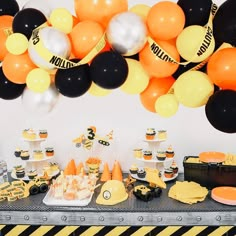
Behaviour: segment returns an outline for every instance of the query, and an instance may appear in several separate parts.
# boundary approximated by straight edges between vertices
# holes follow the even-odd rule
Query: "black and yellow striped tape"
[[[0,236],[236,236],[236,226],[51,226],[29,225],[0,225]]]

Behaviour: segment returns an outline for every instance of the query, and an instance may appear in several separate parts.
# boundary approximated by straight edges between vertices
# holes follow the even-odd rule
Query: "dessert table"
[[[236,206],[224,205],[213,200],[210,196],[210,192],[204,201],[199,203],[190,205],[182,203],[168,197],[169,188],[176,182],[174,181],[167,182],[167,189],[164,189],[160,198],[154,198],[152,201],[146,202],[136,199],[131,190],[129,192],[129,198],[123,202],[113,206],[96,205],[96,199],[100,191],[100,187],[96,189],[92,199],[88,206],[82,207],[47,206],[43,202],[45,195],[43,193],[12,202],[4,201],[0,202],[0,218],[1,224],[8,225],[55,225],[69,225],[92,226],[92,225],[119,226],[123,225],[130,226],[167,226],[171,225],[176,226],[198,226],[202,225],[213,226],[225,226],[229,225],[236,226]],[[176,180],[183,180],[183,174],[179,174]]]

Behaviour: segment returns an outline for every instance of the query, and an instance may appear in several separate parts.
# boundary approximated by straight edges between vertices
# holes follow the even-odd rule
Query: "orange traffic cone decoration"
[[[85,175],[85,171],[83,162],[81,162],[77,165],[76,170],[76,175],[78,175],[82,174],[84,176]]]
[[[103,182],[107,182],[105,181],[111,180],[111,175],[107,161],[104,165],[103,173],[102,174],[100,180]]]
[[[64,170],[64,175],[75,175],[76,173],[76,165],[74,159],[71,159],[68,163]]]
[[[123,179],[122,175],[122,171],[119,163],[116,159],[112,170],[112,180],[117,180],[122,181]]]

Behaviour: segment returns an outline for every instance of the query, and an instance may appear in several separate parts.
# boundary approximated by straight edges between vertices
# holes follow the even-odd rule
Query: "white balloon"
[[[134,13],[130,12],[126,12],[115,15],[112,19],[111,19],[108,25],[106,33],[107,39],[112,48],[121,54],[125,56],[128,56],[133,55],[137,53],[143,48],[147,41],[147,30],[146,26],[141,17]]]
[[[41,38],[43,45],[48,51],[57,56],[64,57],[62,58],[68,59],[70,55],[71,51],[71,46],[70,41],[67,35],[64,33],[52,27],[45,27],[39,30],[39,32],[40,40]],[[39,55],[35,48],[34,42],[35,43],[34,37],[33,34],[29,41],[28,52],[30,57],[34,64],[41,68],[50,70],[55,69],[54,65],[48,62],[42,57]]]
[[[60,95],[55,86],[53,85],[52,84],[49,88],[49,89],[42,93],[36,93],[26,87],[22,95],[22,104],[26,111],[27,111],[33,115],[44,115],[52,111],[58,100]]]
[[[52,7],[50,5],[48,0],[29,0],[23,7],[23,9],[28,8],[32,8],[36,9],[40,11],[41,11],[48,19],[51,13],[52,9]]]

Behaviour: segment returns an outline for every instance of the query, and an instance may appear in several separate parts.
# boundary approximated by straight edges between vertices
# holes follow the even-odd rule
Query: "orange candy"
[[[156,38],[160,40],[168,40],[177,37],[183,29],[185,24],[185,15],[181,7],[177,4],[173,2],[167,1],[161,1],[163,2],[159,2],[152,6],[148,13],[147,19],[147,23],[148,29],[152,36],[152,37]]]
[[[96,45],[104,34],[104,30],[100,24],[94,21],[88,20],[80,22],[72,29],[72,31],[70,34],[71,43],[72,47],[72,52],[76,57],[81,59],[85,57]]]
[[[77,16],[80,21],[89,20],[95,21],[102,25],[105,30],[108,24],[108,23],[113,16],[119,13],[128,11],[128,1],[126,0],[78,0],[74,0],[75,6],[75,11]]]

